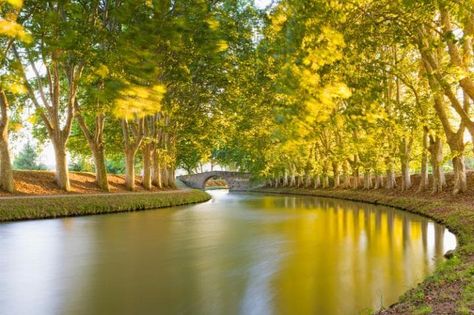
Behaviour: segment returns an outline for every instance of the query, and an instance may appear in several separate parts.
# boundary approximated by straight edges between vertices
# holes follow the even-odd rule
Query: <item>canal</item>
[[[0,314],[206,314],[355,314],[395,303],[400,295],[432,273],[446,251],[456,247],[456,237],[442,226],[428,219],[391,208],[347,201],[303,196],[269,195],[212,191],[213,200],[202,204],[141,212],[0,224]]]

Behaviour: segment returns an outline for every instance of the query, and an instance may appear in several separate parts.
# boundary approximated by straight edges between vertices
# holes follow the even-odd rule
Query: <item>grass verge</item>
[[[136,211],[197,203],[206,201],[211,198],[209,194],[199,190],[181,190],[155,193],[132,193],[114,194],[78,195],[43,196],[8,198],[0,199],[0,222],[64,217],[73,216],[104,214],[122,212]]]
[[[433,197],[427,194],[420,196],[395,195],[392,191],[391,195],[379,191],[347,190],[338,189],[330,190],[321,190],[286,188],[263,188],[254,191],[258,192],[316,196],[334,198],[377,204],[393,207],[428,217],[448,227],[458,237],[458,245],[453,258],[441,264],[431,276],[426,279],[415,288],[410,290],[400,297],[399,301],[386,309],[379,310],[377,314],[474,314],[474,198],[461,198],[457,202],[450,198],[441,199]]]

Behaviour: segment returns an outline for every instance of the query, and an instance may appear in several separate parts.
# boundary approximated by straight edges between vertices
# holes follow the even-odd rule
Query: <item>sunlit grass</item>
[[[109,194],[88,196],[84,195],[52,196],[48,196],[43,198],[33,197],[23,197],[2,200],[0,204],[0,222],[33,219],[40,219],[73,216],[100,214],[145,210],[196,203],[203,202],[210,199],[210,195],[202,191],[196,190],[187,190],[185,191],[178,191],[154,193]]]

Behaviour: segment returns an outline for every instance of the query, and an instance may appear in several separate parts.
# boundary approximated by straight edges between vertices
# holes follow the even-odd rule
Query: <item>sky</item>
[[[267,6],[271,4],[272,0],[255,0],[255,4],[259,9],[263,9],[267,7]]]

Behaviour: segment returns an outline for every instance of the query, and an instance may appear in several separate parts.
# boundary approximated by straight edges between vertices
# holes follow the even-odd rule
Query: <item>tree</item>
[[[37,2],[28,2],[23,9],[21,17],[33,39],[31,44],[14,46],[14,52],[20,64],[20,70],[30,98],[47,131],[54,148],[56,161],[56,182],[60,188],[68,191],[70,187],[66,157],[66,145],[69,138],[75,112],[75,107],[81,76],[86,65],[85,54],[91,46],[89,34],[88,21],[95,12],[92,7],[84,7],[79,3],[72,1],[41,1]],[[32,76],[28,75],[27,69],[31,69]]]
[[[26,170],[43,170],[47,167],[42,164],[38,163],[38,154],[35,149],[28,141],[23,148],[18,154],[15,158],[13,164],[15,169]]]
[[[9,192],[15,191],[9,148],[9,121],[10,123],[9,113],[11,105],[11,99],[16,95],[23,92],[23,87],[19,81],[15,65],[11,57],[12,48],[15,42],[22,42],[26,43],[30,41],[30,37],[18,21],[18,14],[22,6],[22,1],[9,0],[0,2],[0,9],[2,17],[0,20],[0,68],[1,72],[0,89],[0,188]]]

